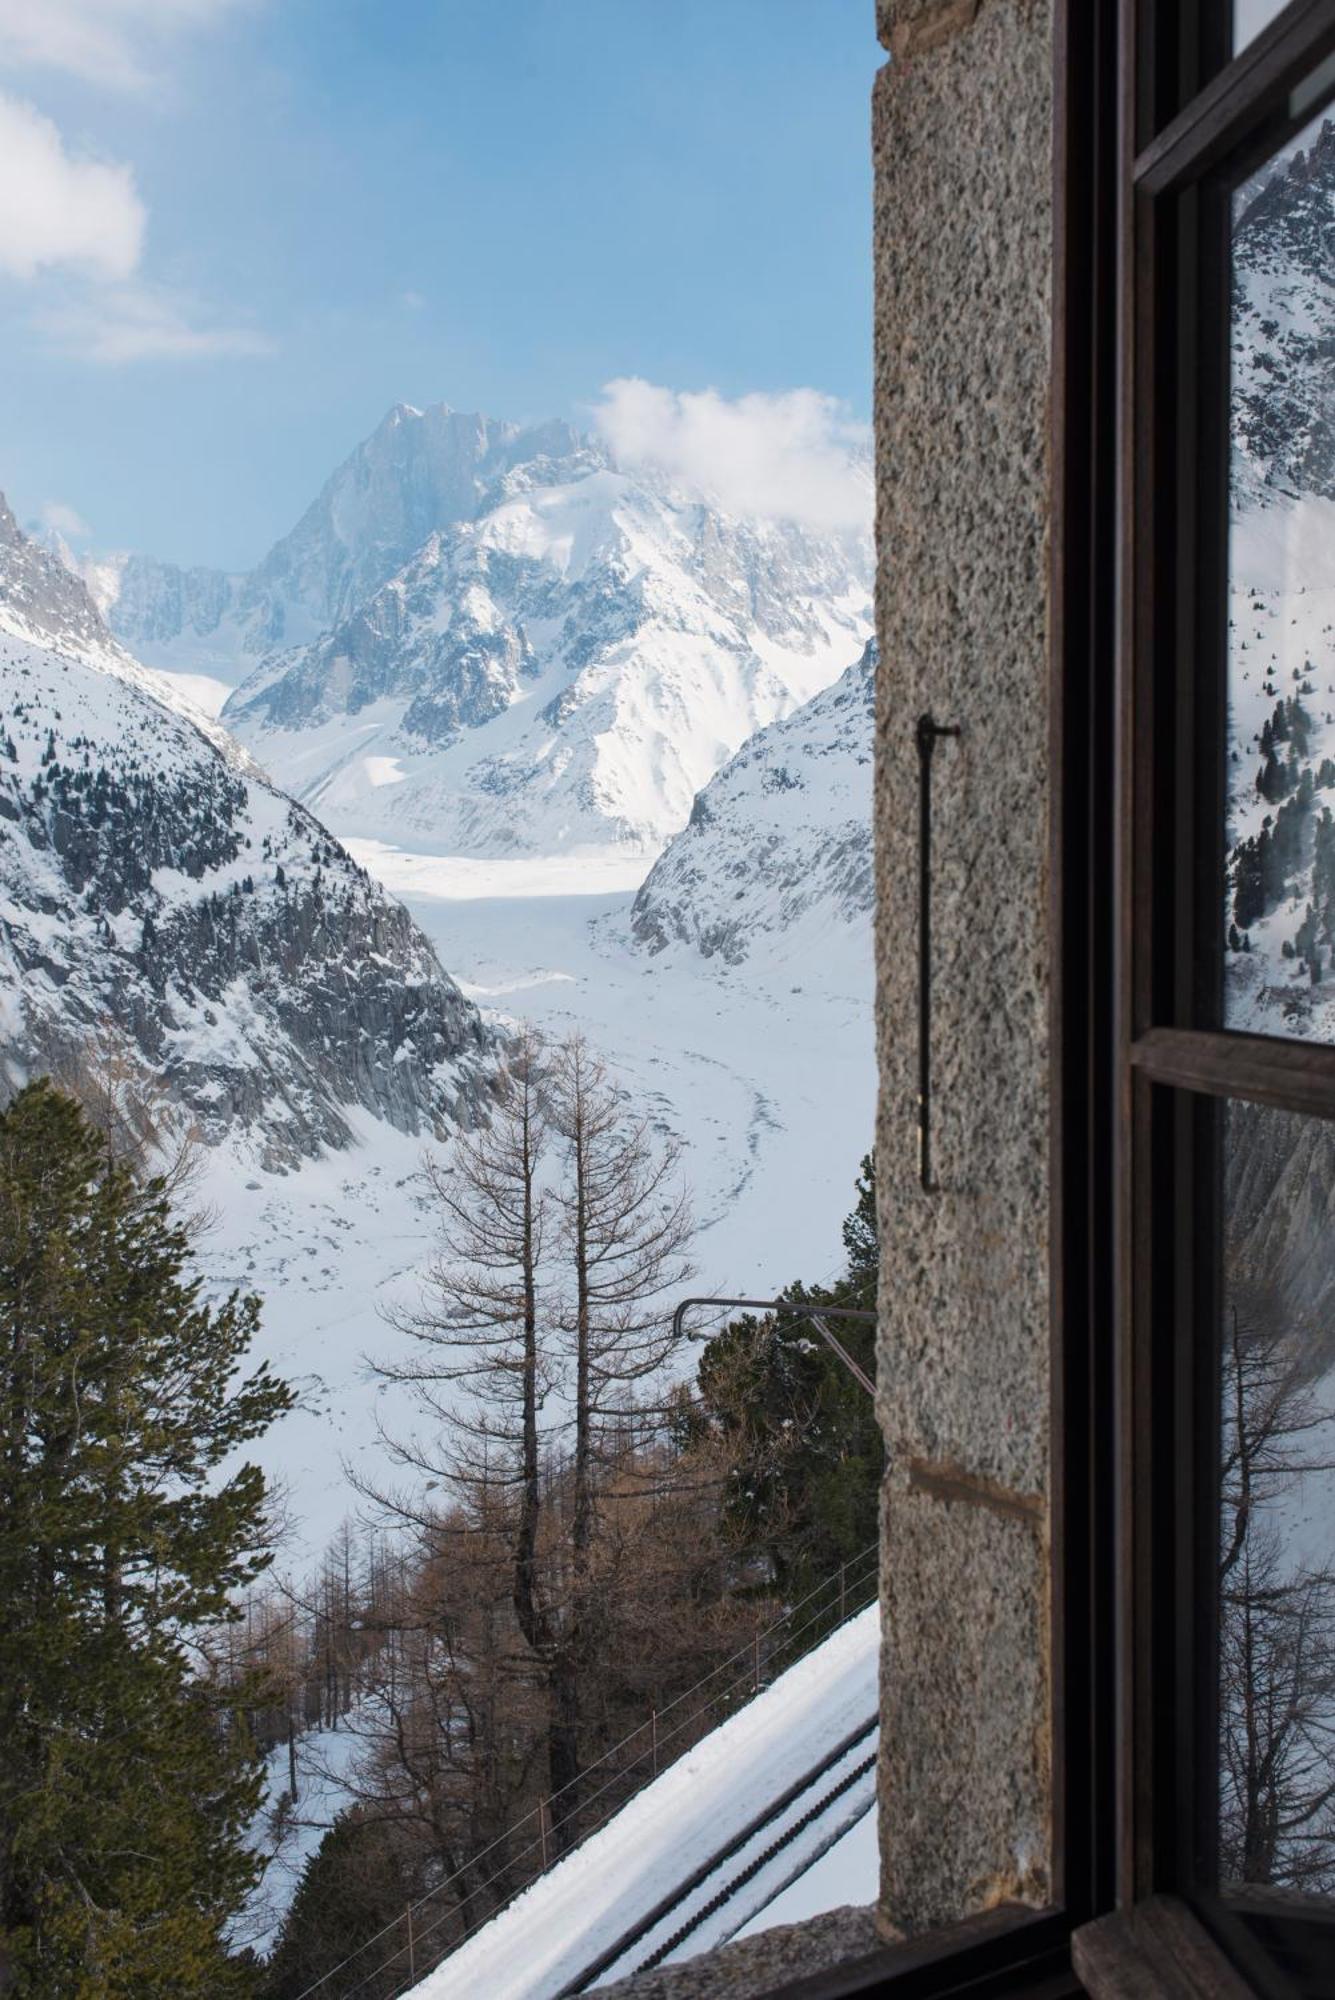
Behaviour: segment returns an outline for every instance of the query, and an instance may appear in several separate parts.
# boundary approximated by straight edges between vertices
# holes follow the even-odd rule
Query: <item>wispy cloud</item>
[[[57,126],[28,102],[0,93],[0,157],[5,161],[0,180],[0,272],[28,281],[47,269],[73,266],[114,280],[129,277],[140,260],[147,216],[128,165],[77,157],[67,150]]]
[[[874,503],[866,426],[854,421],[836,399],[808,387],[780,393],[754,393],[730,400],[713,390],[680,393],[637,378],[619,378],[605,384],[594,418],[619,464],[655,466],[682,487],[707,496],[733,514],[788,519],[825,531],[869,527]]]
[[[150,81],[164,44],[176,33],[205,24],[246,0],[0,0],[0,62],[7,67],[56,69],[113,88],[140,88]]]
[[[39,523],[42,528],[60,535],[72,541],[87,539],[91,533],[91,529],[75,508],[61,501],[49,500],[42,504],[39,513]]]
[[[48,338],[73,357],[108,366],[148,361],[187,361],[232,356],[261,356],[273,351],[273,342],[260,332],[244,325],[219,323],[194,301],[183,299],[164,288],[141,283],[89,288],[35,314],[35,323]]]
[[[17,96],[0,92],[0,274],[32,287],[35,301],[28,324],[70,356],[105,364],[257,355],[272,351],[272,341],[245,324],[230,324],[191,300],[141,275],[148,218],[131,165],[74,152],[50,117]],[[251,0],[0,0],[0,69],[57,69],[115,89],[139,87],[154,77],[153,65],[173,35],[204,25]]]

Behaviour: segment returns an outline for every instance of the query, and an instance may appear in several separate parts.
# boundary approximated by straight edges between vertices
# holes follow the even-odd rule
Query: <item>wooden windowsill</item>
[[[1171,1896],[1158,1896],[1101,1918],[1076,1931],[1072,1943],[1073,1964],[1092,2000],[1257,2000],[1256,1989],[1244,1979],[1186,1905]]]
[[[842,1996],[893,1995],[898,1979],[917,1996],[929,1993],[946,1996],[965,1985],[972,1996],[990,1990],[983,1982],[989,1973],[1012,1995],[1032,1992],[1037,2000],[1060,2000],[1080,1992],[1070,1968],[1069,1948],[1050,1935],[1049,1913],[1010,1903],[915,1938],[888,1944],[866,1958],[794,1980],[765,1994],[764,2000],[842,2000]],[[980,1960],[980,1954],[993,1957],[991,1966]]]

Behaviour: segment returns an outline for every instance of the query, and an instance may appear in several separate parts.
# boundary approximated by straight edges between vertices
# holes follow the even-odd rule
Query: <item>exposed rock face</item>
[[[0,493],[0,619],[7,630],[25,631],[46,645],[86,648],[107,639],[103,624],[87,592],[60,562],[22,533],[5,498]]]
[[[250,573],[235,575],[202,567],[186,569],[135,553],[104,567],[96,593],[113,632],[133,648],[173,647],[179,658],[194,655],[193,641],[213,639],[205,654],[218,664],[244,667],[276,647],[307,642],[345,617],[401,568],[433,532],[484,512],[508,474],[522,464],[531,483],[603,462],[597,450],[560,421],[525,427],[435,406],[423,412],[401,403],[336,471],[294,529]]]
[[[601,453],[558,420],[528,427],[454,411],[442,404],[423,411],[399,404],[337,470],[294,530],[279,542],[247,580],[242,595],[246,607],[268,608],[268,642],[282,642],[286,607],[299,606],[322,627],[335,624],[399,570],[433,532],[478,517],[501,495],[507,475],[523,466],[527,484],[541,485],[602,463]]]
[[[271,656],[227,704],[226,721],[263,762],[339,828],[393,840],[425,836],[452,851],[498,855],[624,846],[652,854],[685,822],[695,792],[749,735],[825,685],[866,633],[868,606],[857,550],[784,524],[734,522],[605,467],[587,466],[578,452],[558,466],[525,464],[507,473],[478,518],[437,530],[383,586],[310,646]]]
[[[296,528],[245,578],[174,569],[134,556],[90,570],[113,628],[154,665],[244,682],[227,706],[227,723],[273,775],[340,831],[491,855],[623,846],[651,855],[685,822],[694,794],[749,736],[828,685],[870,631],[870,546],[867,534],[814,534],[794,524],[733,519],[639,471],[633,477],[609,464],[604,447],[557,422],[524,429],[479,416],[398,406],[333,476]]]
[[[1233,236],[1233,412],[1235,505],[1280,494],[1335,498],[1335,296],[1335,122],[1325,120],[1315,141],[1270,174],[1258,191],[1252,184],[1241,193]]]
[[[199,640],[217,632],[229,613],[235,609],[244,579],[207,567],[184,568],[139,554],[130,554],[88,580],[95,600],[104,597],[115,632],[131,646],[171,644],[186,635]]]
[[[1292,1328],[1314,1377],[1335,1364],[1335,1133],[1326,1121],[1235,1101],[1227,1106],[1223,1121],[1224,1209],[1227,1221],[1227,1263],[1231,1281],[1265,1301],[1276,1326]]]
[[[1329,610],[1335,458],[1335,127],[1326,120],[1314,141],[1245,185],[1235,200],[1232,323],[1232,426],[1226,867],[1223,919],[1224,1021],[1231,1028],[1325,1040],[1335,1031],[1335,639]]]
[[[763,942],[817,947],[832,927],[869,926],[873,900],[871,821],[876,645],[871,640],[860,658],[836,682],[786,718],[758,732],[696,797],[689,823],[669,844],[640,889],[632,909],[632,932],[638,944],[655,954],[677,944],[735,966]]]
[[[454,741],[462,729],[476,727],[503,711],[536,665],[522,619],[541,615],[552,594],[536,563],[433,534],[405,568],[354,612],[253,692],[243,689],[229,716],[242,730],[255,725],[295,729],[343,715],[354,717],[379,700],[405,703],[400,729],[426,746]]]
[[[356,1107],[411,1133],[472,1119],[481,1101],[493,1040],[411,921],[304,809],[275,790],[219,729],[177,702],[109,637],[80,581],[20,534],[0,502],[0,1060],[12,1084],[32,1072],[129,1064],[149,1090],[184,1106],[208,1141],[244,1127],[270,1165],[346,1143]]]

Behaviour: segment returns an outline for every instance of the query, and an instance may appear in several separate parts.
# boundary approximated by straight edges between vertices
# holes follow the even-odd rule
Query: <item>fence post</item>
[[[652,1767],[653,1774],[656,1778],[658,1771],[658,1747],[657,1714],[656,1708],[651,1713]]]
[[[841,1562],[840,1573],[840,1623],[844,1622],[846,1615],[846,1565]]]
[[[415,1953],[412,1905],[406,1907],[407,1937],[407,1944],[410,1982],[415,1983]]]
[[[546,1802],[540,1798],[538,1806],[541,1864],[541,1871],[545,1873],[548,1865],[546,1813]]]
[[[760,1632],[758,1627],[754,1637],[754,1692],[758,1693],[760,1689]]]

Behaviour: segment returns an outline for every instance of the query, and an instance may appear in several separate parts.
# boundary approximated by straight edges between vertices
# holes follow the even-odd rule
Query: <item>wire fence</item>
[[[659,1709],[582,1770],[572,1783],[547,1797],[299,1993],[295,2000],[395,2000],[568,1854],[574,1843],[564,1829],[558,1843],[556,1828],[568,1817],[577,1841],[585,1840],[605,1826],[640,1790],[828,1634],[875,1599],[879,1572],[879,1549],[873,1543],[754,1635],[752,1639]],[[567,1816],[564,1793],[574,1791],[574,1804]]]

